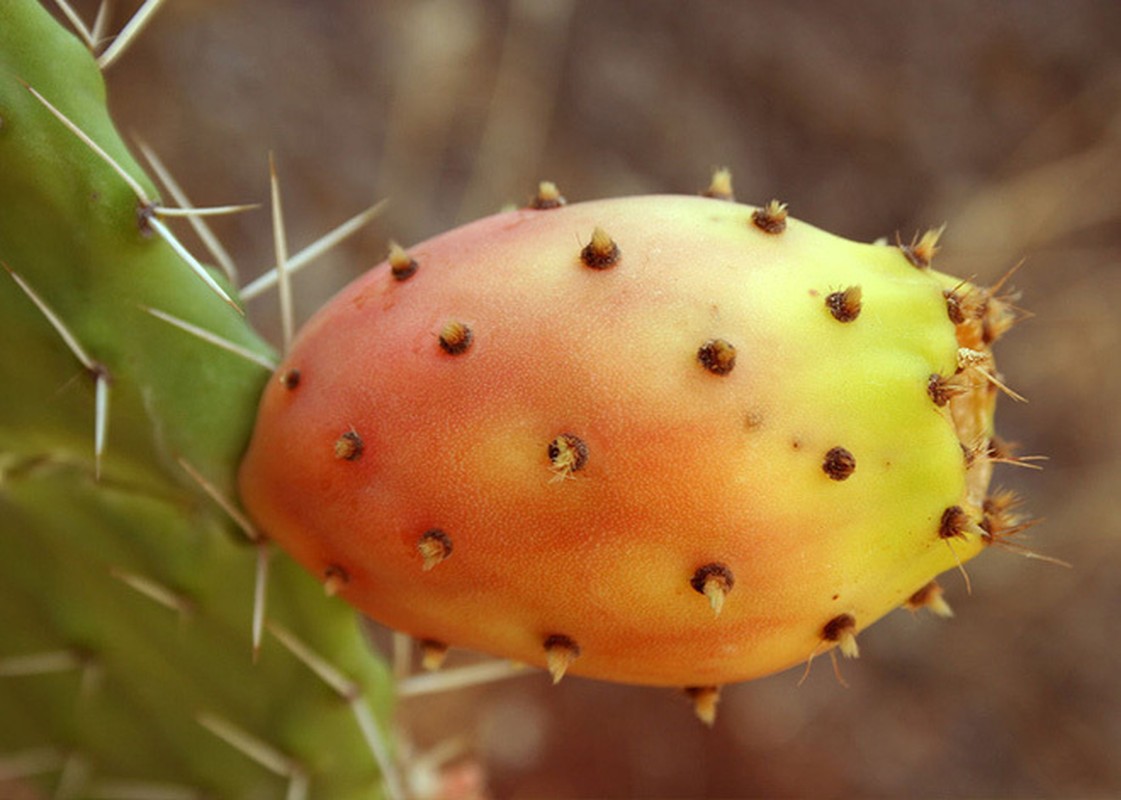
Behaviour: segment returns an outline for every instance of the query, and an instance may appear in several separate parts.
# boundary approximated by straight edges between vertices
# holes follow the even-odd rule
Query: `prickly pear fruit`
[[[565,205],[545,204],[493,216],[403,251],[353,283],[309,322],[264,394],[255,433],[239,474],[243,501],[266,532],[349,602],[389,625],[425,640],[464,646],[567,673],[642,684],[709,687],[773,673],[831,649],[856,655],[856,633],[901,604],[949,612],[933,578],[972,557],[996,534],[985,510],[994,406],[999,384],[989,345],[1012,322],[1012,310],[993,293],[931,270],[936,234],[908,246],[858,245],[789,217],[779,202],[760,209],[708,197],[654,196]]]

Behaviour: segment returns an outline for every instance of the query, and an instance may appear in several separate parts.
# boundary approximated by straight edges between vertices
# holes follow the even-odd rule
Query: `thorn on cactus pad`
[[[200,209],[196,208],[171,172],[154,151],[143,140],[137,140],[138,146],[160,181],[175,201],[178,208],[163,208],[162,213],[166,215],[177,214],[187,217],[188,221],[210,254],[231,282],[235,283],[239,280],[238,269],[229,253],[206,221],[206,217],[216,213],[225,215],[258,208],[256,204],[246,205],[228,206],[217,209]]]
[[[417,261],[409,256],[403,248],[395,242],[390,242],[388,260],[393,278],[398,281],[403,281],[413,276],[416,272],[419,266]]]
[[[422,570],[429,571],[449,557],[453,549],[452,540],[445,531],[438,529],[431,529],[422,534],[418,542],[417,548],[423,559]]]
[[[827,296],[825,302],[826,307],[835,319],[844,323],[852,322],[859,316],[862,306],[862,289],[858,286],[851,286],[842,291],[832,293]]]
[[[721,686],[695,686],[685,688],[685,693],[692,699],[695,713],[698,719],[708,727],[713,727],[716,719],[717,707],[720,697]]]
[[[945,599],[942,587],[935,581],[931,581],[910,596],[904,603],[905,607],[913,611],[925,608],[935,615],[942,618],[952,618],[954,614],[951,607]]]
[[[621,254],[619,247],[611,237],[601,228],[597,226],[594,230],[590,241],[582,250],[580,256],[582,261],[587,267],[598,270],[610,268],[618,262]]]
[[[355,215],[295,254],[287,261],[286,270],[290,277],[353,235],[383,212],[388,202],[384,200]],[[241,301],[248,301],[261,295],[279,284],[278,270],[272,269],[263,274],[242,288],[240,292]]]
[[[263,632],[266,614],[268,580],[270,572],[271,554],[272,549],[268,540],[262,538],[256,543],[257,554],[254,584],[251,629],[252,659],[256,664],[260,653]]]
[[[556,474],[553,480],[562,480],[585,467],[589,453],[587,445],[582,439],[571,433],[563,433],[550,442],[547,452],[553,469]]]
[[[720,168],[714,172],[709,187],[702,194],[702,196],[733,202],[735,201],[731,171],[727,168]]]
[[[281,750],[254,736],[226,719],[207,712],[201,712],[196,715],[196,721],[203,727],[238,751],[269,771],[282,777],[286,777],[290,774],[293,763]]]
[[[727,596],[734,586],[735,581],[733,572],[726,564],[719,562],[712,562],[697,569],[689,582],[694,590],[706,596],[715,616],[719,616]]]
[[[324,591],[327,597],[334,597],[344,587],[348,584],[350,579],[349,574],[344,568],[336,564],[331,564],[324,570]]]
[[[843,481],[852,475],[856,468],[856,461],[852,453],[843,447],[838,446],[831,449],[826,453],[822,467],[826,475],[834,481]]]
[[[445,324],[439,335],[439,344],[442,350],[450,355],[461,355],[469,349],[473,341],[473,332],[466,324],[458,321],[452,321]]]
[[[21,80],[22,84],[41,104],[105,163],[116,172],[132,191],[143,211],[140,216],[140,232],[147,237],[154,230],[172,247],[204,283],[238,313],[244,315],[243,311],[209,274],[199,262],[155,215],[160,211],[156,204],[147,194],[139,182],[86,133],[31,86]]]
[[[137,225],[138,230],[142,238],[149,239],[155,235],[155,231],[150,221],[156,217],[157,205],[151,202],[148,203],[138,202],[136,211]]]
[[[772,199],[765,207],[755,210],[752,215],[752,223],[763,232],[774,235],[784,232],[787,226],[787,219],[788,213],[786,204],[780,202],[776,199]]]
[[[160,320],[218,348],[258,365],[271,372],[276,370],[277,365],[270,357],[229,340],[214,333],[161,310],[146,306],[139,306],[145,312]]]
[[[939,228],[927,230],[921,237],[915,237],[909,245],[905,245],[900,242],[897,235],[897,245],[908,261],[917,268],[926,269],[930,267],[933,259],[939,250],[938,242],[945,229],[945,224]]]
[[[289,264],[289,252],[280,185],[273,152],[269,151],[268,157],[274,250],[276,262],[277,285],[282,334],[282,353],[287,353],[290,349],[295,330],[294,309],[294,302]]]
[[[101,54],[97,57],[97,66],[103,72],[116,62],[133,43],[163,2],[163,0],[147,0],[138,8]]]
[[[352,679],[337,666],[297,637],[290,631],[274,623],[269,623],[269,630],[277,641],[349,706],[368,749],[381,772],[386,797],[398,800],[405,796],[396,767],[372,710],[364,687]],[[301,768],[302,785],[298,791],[290,786],[286,796],[290,798],[306,798],[307,771]]]
[[[100,35],[95,36],[93,32],[78,15],[66,0],[59,0],[56,4],[66,17],[68,21],[87,47],[92,53],[98,45],[100,39]],[[98,10],[98,18],[95,22],[95,26],[100,23],[104,13],[104,2]],[[0,128],[3,124],[3,118],[0,116]]]
[[[712,339],[707,341],[698,349],[697,356],[698,360],[705,369],[713,374],[723,376],[728,374],[735,368],[736,354],[736,348],[726,340],[720,339]]]
[[[543,181],[539,183],[536,195],[530,200],[529,208],[540,210],[547,210],[561,207],[566,204],[566,200],[560,193],[556,184],[549,181]]]
[[[833,618],[822,627],[821,637],[824,641],[837,644],[838,648],[846,658],[855,658],[859,656],[859,650],[856,640],[856,621],[853,615],[845,613]]]
[[[580,649],[574,640],[563,634],[553,634],[546,637],[543,644],[545,650],[547,668],[551,675],[554,685],[560,682],[570,666],[580,654]]]
[[[107,435],[109,416],[109,401],[112,378],[108,367],[93,358],[80,343],[75,335],[63,321],[20,274],[16,272],[5,262],[0,259],[0,264],[57,333],[74,356],[93,379],[95,384],[94,431],[94,472],[96,480],[100,480],[101,466]]]
[[[425,638],[419,641],[419,645],[421,650],[421,663],[424,670],[431,672],[437,671],[444,665],[449,648],[448,644],[438,640]]]
[[[179,241],[165,224],[154,215],[147,222],[148,226],[156,232],[181,258],[198,278],[202,280],[207,287],[240,315],[244,316],[245,312],[214,279],[207,270],[189,250]]]
[[[264,541],[263,535],[259,532],[234,502],[228,497],[211,481],[186,459],[180,456],[177,460],[180,465],[192,479],[237,525],[251,542],[260,542]]]
[[[354,461],[360,458],[364,451],[364,441],[356,431],[352,429],[344,433],[338,438],[334,444],[334,452],[335,458],[341,460]]]
[[[291,368],[281,373],[278,377],[280,384],[286,389],[290,391],[294,390],[300,385],[301,377],[301,373],[299,369]]]
[[[184,619],[190,618],[195,610],[195,605],[189,597],[149,577],[136,573],[113,567],[110,571],[111,576],[141,594],[160,605],[177,613]]]
[[[0,678],[46,675],[83,669],[91,663],[93,656],[78,649],[65,649],[38,652],[26,654],[0,657]]]
[[[125,182],[141,205],[152,205],[153,202],[141,184],[82,129],[58,109],[34,88],[25,82],[17,78],[27,91],[72,133],[76,136],[101,160],[107,165]]]

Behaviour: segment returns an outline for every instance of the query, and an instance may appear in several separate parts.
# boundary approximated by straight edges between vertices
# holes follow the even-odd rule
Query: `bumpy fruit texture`
[[[522,209],[488,218],[402,251],[355,282],[312,318],[264,394],[257,425],[240,477],[243,500],[266,532],[352,603],[384,623],[429,641],[473,648],[569,674],[643,684],[709,687],[773,673],[835,647],[855,656],[855,634],[901,604],[947,611],[933,578],[978,554],[991,534],[984,512],[997,377],[988,346],[1010,324],[1010,308],[988,292],[930,270],[936,236],[902,247],[852,243],[789,217],[778,202],[761,209],[706,197],[654,196]]]

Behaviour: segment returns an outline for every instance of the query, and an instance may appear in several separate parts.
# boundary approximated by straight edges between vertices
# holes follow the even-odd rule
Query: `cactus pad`
[[[102,77],[89,51],[33,0],[12,0],[0,9],[0,447],[0,796],[199,798],[308,797],[365,798],[398,794],[375,719],[389,710],[389,681],[350,608],[324,598],[321,588],[286,560],[274,559],[269,592],[264,581],[267,547],[238,530],[214,498],[233,498],[233,481],[272,353],[234,306],[234,292],[204,269],[193,270],[170,240],[155,234],[162,208],[154,186],[130,155],[107,113]],[[253,620],[264,637],[254,659]]]

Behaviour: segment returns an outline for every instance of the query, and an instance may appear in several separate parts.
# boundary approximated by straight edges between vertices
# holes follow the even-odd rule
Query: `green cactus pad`
[[[146,221],[158,192],[130,155],[107,113],[103,81],[91,54],[35,1],[15,0],[0,7],[0,262],[0,600],[0,787],[30,785],[60,796],[262,797],[281,796],[378,797],[384,786],[370,739],[390,705],[390,684],[381,663],[371,655],[355,615],[285,559],[271,559],[266,632],[255,664],[251,628],[259,550],[210,496],[232,498],[236,464],[245,446],[272,352],[234,307],[195,273]],[[253,354],[249,359],[222,349],[160,319],[151,310],[185,321]],[[334,668],[345,685],[330,686],[295,654],[302,647]],[[94,436],[101,404],[104,454],[95,458]],[[107,155],[100,155],[59,117],[77,127]],[[107,160],[131,176],[132,187]]]

